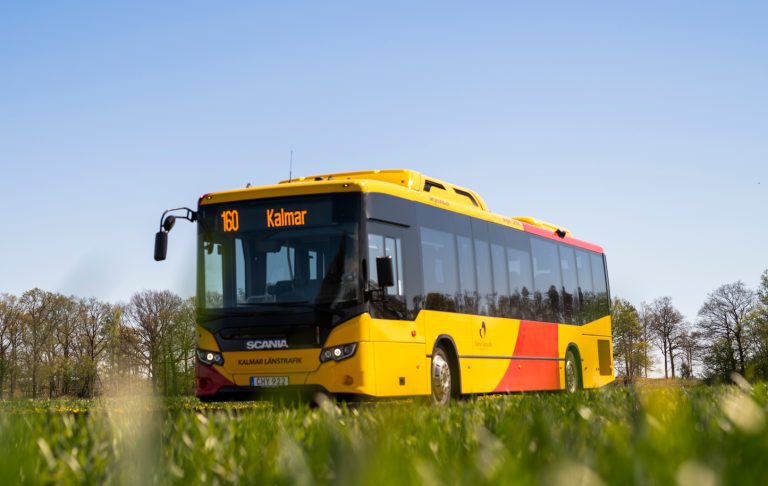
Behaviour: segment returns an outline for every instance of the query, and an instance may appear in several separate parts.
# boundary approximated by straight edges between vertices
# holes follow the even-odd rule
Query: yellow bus
[[[608,282],[604,252],[599,246],[573,238],[568,230],[528,217],[507,217],[490,212],[477,192],[407,170],[379,170],[302,177],[272,185],[206,194],[200,198],[196,211],[182,207],[182,217],[198,224],[197,289],[198,308],[197,395],[201,400],[252,397],[271,390],[320,392],[343,397],[431,396],[440,405],[463,395],[536,390],[574,390],[602,386],[614,380]],[[164,260],[174,209],[161,216],[161,230],[156,236],[155,259]]]

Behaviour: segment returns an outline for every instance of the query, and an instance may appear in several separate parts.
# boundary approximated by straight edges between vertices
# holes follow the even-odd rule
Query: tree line
[[[112,304],[92,298],[77,298],[35,288],[20,295],[0,294],[0,399],[10,397],[48,397],[67,396],[90,397],[106,393],[130,392],[137,386],[149,383],[155,392],[171,395],[193,393],[196,347],[194,298],[184,299],[169,291],[149,290],[135,293],[127,304]],[[740,282],[723,285],[708,294],[695,319],[687,320],[666,295],[637,307],[620,297],[612,301],[614,360],[617,376],[630,380],[647,376],[656,366],[653,350],[658,350],[665,377],[691,378],[696,374],[708,380],[727,380],[733,371],[749,378],[768,380],[768,273],[766,269],[756,290]]]
[[[20,295],[0,294],[0,397],[48,397],[67,396],[90,397],[105,393],[124,393],[149,383],[156,392],[167,394],[191,393],[194,386],[195,304],[193,299],[184,299],[169,291],[144,291],[135,293],[127,304],[112,304],[92,298],[77,298],[35,288]]]
[[[694,320],[689,320],[673,306],[671,297],[665,296],[636,307],[627,301],[619,298],[614,299],[612,309],[615,366],[618,376],[628,379],[646,377],[655,365],[651,350],[658,350],[665,377],[691,378],[696,374],[710,381],[726,381],[734,371],[748,378],[768,380],[768,269],[762,275],[757,289],[750,289],[741,281],[720,286],[708,294]]]

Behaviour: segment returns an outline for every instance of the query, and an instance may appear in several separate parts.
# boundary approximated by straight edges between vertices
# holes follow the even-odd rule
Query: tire
[[[433,354],[430,372],[431,382],[431,400],[434,405],[445,406],[449,404],[452,398],[458,397],[458,388],[457,377],[453,368],[447,352],[442,346],[438,345]]]
[[[575,393],[582,388],[581,384],[580,373],[578,362],[572,350],[568,350],[565,359],[565,389],[566,393]]]

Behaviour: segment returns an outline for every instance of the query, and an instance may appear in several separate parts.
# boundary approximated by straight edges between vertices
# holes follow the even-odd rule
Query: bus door
[[[425,394],[428,390],[425,360],[426,353],[423,328],[419,329],[416,322],[408,319],[406,301],[406,288],[408,284],[404,271],[404,240],[406,228],[396,225],[369,221],[367,243],[367,288],[371,291],[371,314],[374,319],[371,325],[371,338],[374,343],[376,370],[377,393],[386,396]],[[376,266],[376,259],[383,256],[392,257],[394,285],[385,289],[378,289],[378,276]]]

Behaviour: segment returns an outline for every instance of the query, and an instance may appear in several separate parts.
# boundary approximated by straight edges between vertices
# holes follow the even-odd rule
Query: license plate
[[[250,379],[250,385],[256,387],[274,387],[287,386],[289,383],[289,378],[286,376],[252,376]]]

